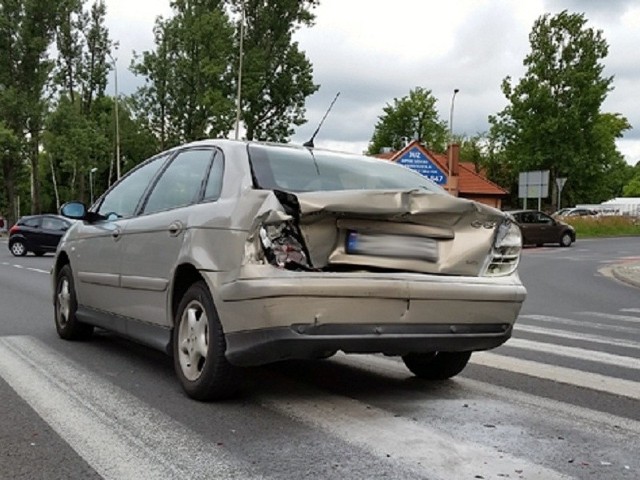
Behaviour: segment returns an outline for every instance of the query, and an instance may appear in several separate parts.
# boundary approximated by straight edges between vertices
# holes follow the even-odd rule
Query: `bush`
[[[576,234],[577,238],[629,235],[640,235],[640,220],[638,217],[626,216],[597,216],[595,217],[566,217],[561,220],[572,225],[576,230]]]

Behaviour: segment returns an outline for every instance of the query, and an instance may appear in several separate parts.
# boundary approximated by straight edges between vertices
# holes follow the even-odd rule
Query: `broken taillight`
[[[312,268],[308,259],[308,256],[303,245],[300,233],[297,227],[288,221],[277,225],[266,225],[261,227],[259,232],[260,236],[260,240],[266,257],[269,262],[276,267],[294,270],[308,270]]]

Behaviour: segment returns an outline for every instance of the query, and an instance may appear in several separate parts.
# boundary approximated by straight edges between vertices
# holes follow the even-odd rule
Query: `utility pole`
[[[115,112],[115,120],[116,154],[116,178],[120,179],[121,175],[121,171],[120,146],[120,140],[119,117],[119,99],[118,84],[117,61],[117,56],[114,58],[109,52],[108,54],[113,63],[114,69],[114,74],[115,96],[114,100]],[[117,41],[114,45],[116,52],[119,45]],[[110,177],[109,182],[110,184]]]
[[[237,86],[237,100],[236,111],[235,134],[235,139],[238,140],[239,138],[239,128],[241,113],[241,95],[242,81],[243,59],[243,39],[244,35],[245,13],[245,4],[243,0],[241,4],[241,22],[240,27],[239,50],[239,58]]]
[[[448,176],[449,192],[451,192],[451,178],[452,174],[453,152],[452,146],[453,140],[453,120],[454,106],[454,102],[456,95],[459,91],[459,89],[455,88],[451,100],[450,114],[449,121],[449,129],[448,162]]]

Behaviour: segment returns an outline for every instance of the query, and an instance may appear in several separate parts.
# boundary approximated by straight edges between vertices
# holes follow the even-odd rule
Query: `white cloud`
[[[535,20],[546,12],[554,14],[564,9],[574,12],[584,12],[590,26],[602,30],[610,46],[609,56],[605,60],[605,74],[614,76],[614,88],[604,106],[605,111],[618,112],[627,117],[634,128],[617,144],[630,163],[640,160],[640,104],[634,101],[640,78],[640,64],[637,60],[637,47],[640,43],[640,9],[633,0],[531,0],[515,2],[510,0],[451,0],[444,2],[417,0],[397,0],[393,2],[375,2],[371,0],[320,0],[315,27],[298,31],[296,38],[314,66],[314,79],[322,88],[307,100],[308,123],[298,128],[292,140],[302,143],[313,133],[337,91],[342,93],[316,140],[316,145],[359,152],[365,149],[384,106],[418,86],[430,89],[438,101],[437,106],[441,118],[448,121],[451,96],[454,88],[461,89],[455,100],[454,131],[471,135],[488,130],[487,116],[502,110],[506,101],[500,90],[500,83],[508,75],[517,81],[523,72],[522,62],[529,49],[528,35]],[[108,24],[112,38],[120,41],[119,70],[121,90],[129,94],[142,82],[127,71],[133,49],[139,52],[153,48],[152,29],[156,16],[170,14],[169,0],[107,0]]]

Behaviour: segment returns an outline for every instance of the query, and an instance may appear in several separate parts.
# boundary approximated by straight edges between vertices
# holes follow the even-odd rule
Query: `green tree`
[[[151,130],[158,135],[161,148],[184,142],[212,136],[226,136],[232,126],[234,115],[233,89],[231,67],[233,40],[233,28],[226,12],[224,0],[175,0],[170,3],[174,14],[170,19],[158,18],[154,29],[156,51],[145,51],[134,59],[131,69],[136,74],[145,77],[146,84],[136,92],[137,115],[145,119]]]
[[[71,198],[85,200],[88,189],[89,172],[93,167],[106,172],[114,153],[107,140],[110,132],[101,130],[95,106],[104,96],[107,82],[107,75],[111,67],[108,62],[112,46],[108,31],[105,25],[106,9],[104,0],[95,0],[88,9],[84,8],[85,0],[65,0],[60,3],[59,21],[56,30],[56,44],[58,52],[54,74],[54,86],[58,94],[58,102],[47,121],[49,130],[45,136],[46,159],[50,168],[50,175],[43,175],[43,179],[49,183],[55,199],[55,208],[59,207],[60,202]],[[65,185],[57,185],[61,178],[65,179]]]
[[[5,194],[0,197],[0,214],[4,214],[8,221],[9,225],[15,224],[15,219],[16,206],[15,202],[17,190],[16,181],[20,172],[19,151],[19,140],[13,131],[4,124],[0,118],[0,176],[2,177],[3,193]]]
[[[392,105],[388,103],[383,109],[384,114],[380,116],[369,144],[368,154],[378,154],[385,146],[397,150],[402,148],[407,140],[418,138],[430,149],[442,151],[446,148],[447,138],[446,122],[440,120],[435,106],[436,100],[432,95],[431,91],[417,86],[406,96],[400,99],[395,98]]]
[[[243,4],[245,10],[246,28],[243,40],[243,64],[241,92],[241,117],[246,130],[246,138],[273,141],[286,141],[294,132],[292,125],[299,126],[306,122],[305,117],[305,99],[317,90],[318,86],[313,83],[312,66],[304,52],[300,50],[298,42],[293,41],[293,34],[302,26],[312,26],[315,17],[311,10],[319,4],[319,0],[230,0],[240,19],[240,12]],[[240,25],[236,29],[236,45],[239,40]],[[235,72],[239,63],[236,59],[233,64]],[[233,52],[241,51],[238,44]],[[237,73],[233,76],[237,79]]]
[[[28,159],[30,170],[31,212],[37,214],[40,210],[39,157],[41,132],[47,107],[44,90],[54,63],[48,58],[47,51],[52,41],[62,2],[43,0],[3,0],[0,4],[0,117],[18,141],[18,150],[13,157]],[[17,163],[11,162],[2,166],[8,166],[9,171],[4,174],[5,182],[14,180],[16,176],[15,170]]]
[[[569,177],[562,197],[574,203],[593,203],[608,199],[622,188],[618,178],[624,169],[622,158],[614,143],[630,127],[626,119],[620,115],[600,112],[601,106],[612,87],[613,77],[604,77],[602,61],[608,53],[608,46],[601,31],[586,27],[587,21],[582,14],[574,14],[564,11],[555,16],[543,15],[535,22],[529,38],[531,50],[522,63],[527,69],[523,78],[514,86],[508,76],[502,83],[502,90],[509,103],[499,114],[490,117],[492,139],[503,151],[503,159],[507,157],[514,167],[511,172],[513,180],[519,171],[538,170],[550,170],[552,180],[557,177]]]
[[[636,175],[623,189],[623,197],[640,197],[640,175]]]

